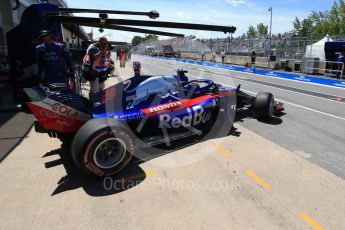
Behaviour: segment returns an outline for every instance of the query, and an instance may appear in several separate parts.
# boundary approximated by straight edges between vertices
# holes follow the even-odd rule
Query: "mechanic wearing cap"
[[[67,87],[71,86],[74,79],[74,68],[71,56],[67,48],[63,44],[53,41],[50,31],[44,30],[40,34],[40,38],[43,43],[36,47],[37,60],[38,66],[38,76],[41,83],[46,84],[61,83],[65,83]],[[67,74],[66,70],[66,65],[69,71]],[[71,85],[69,81],[69,80],[71,80]]]
[[[104,83],[103,79],[107,76],[103,76],[103,75],[107,75],[108,66],[107,59],[107,53],[108,42],[106,38],[104,37],[100,37],[97,43],[94,43],[89,46],[83,61],[85,66],[86,62],[89,62],[92,69],[93,70],[91,70],[93,74],[89,75],[88,79],[87,79],[90,83],[90,91],[89,98],[92,102],[93,100],[92,95],[104,89]]]

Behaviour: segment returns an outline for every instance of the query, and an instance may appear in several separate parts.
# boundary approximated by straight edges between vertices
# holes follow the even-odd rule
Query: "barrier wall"
[[[247,68],[242,66],[226,65],[209,62],[204,62],[196,60],[180,59],[161,57],[150,57],[153,58],[167,60],[198,65],[217,68],[221,69],[225,69],[234,71],[250,73],[253,73],[269,77],[273,77],[286,79],[298,81],[323,85],[332,86],[345,89],[345,81],[317,77],[301,74],[292,73],[288,73],[258,69],[254,70],[250,68]]]
[[[224,60],[226,64],[240,65],[244,67],[245,63],[249,63],[252,61],[251,60],[250,56],[239,56],[229,55],[225,55],[225,59]],[[201,60],[201,55],[197,53],[181,53],[181,58],[195,60]],[[256,65],[260,67],[267,67],[267,57],[257,57],[256,60]],[[209,54],[205,54],[204,61],[208,61],[212,62],[213,58],[212,54],[207,53]],[[221,57],[220,55],[216,55],[216,60],[219,64],[220,63],[222,62]],[[279,60],[275,61],[277,62],[270,62],[273,67]],[[292,62],[289,63],[292,65]]]

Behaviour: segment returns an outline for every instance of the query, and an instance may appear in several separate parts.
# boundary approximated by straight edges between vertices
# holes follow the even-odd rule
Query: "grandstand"
[[[135,51],[142,52],[146,46],[153,46],[156,50],[160,50],[162,46],[168,45],[172,45],[175,50],[179,50],[183,53],[199,53],[202,51],[206,53],[216,52],[218,54],[224,50],[227,55],[245,56],[249,56],[253,49],[255,49],[259,57],[267,57],[269,54],[281,59],[303,59],[306,52],[306,47],[322,39],[324,37],[296,37],[289,33],[281,34],[272,35],[271,40],[271,50],[269,53],[269,44],[270,40],[268,36],[262,36],[253,38],[241,37],[232,37],[209,39],[191,39],[190,37],[184,38],[175,38],[164,40],[160,40],[148,41],[136,47]],[[345,40],[345,35],[341,36],[332,36],[333,40]]]

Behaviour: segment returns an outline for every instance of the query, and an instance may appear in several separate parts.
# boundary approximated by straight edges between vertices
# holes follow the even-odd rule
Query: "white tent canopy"
[[[306,48],[306,52],[305,57],[312,58],[320,58],[320,61],[325,61],[325,53],[324,49],[325,45],[325,42],[329,41],[333,41],[330,37],[329,39],[329,35],[328,35],[319,41],[311,45],[307,45]]]

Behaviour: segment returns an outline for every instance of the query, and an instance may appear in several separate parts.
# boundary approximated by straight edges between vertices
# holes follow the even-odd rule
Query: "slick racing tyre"
[[[119,172],[131,161],[134,150],[134,140],[127,129],[119,124],[107,119],[91,119],[79,129],[74,138],[71,148],[72,157],[75,163],[81,170],[84,174],[94,176],[102,177],[112,175]]]
[[[258,120],[268,120],[272,118],[274,113],[274,97],[271,93],[263,92],[262,93],[258,93],[255,99],[254,103],[255,113]]]

